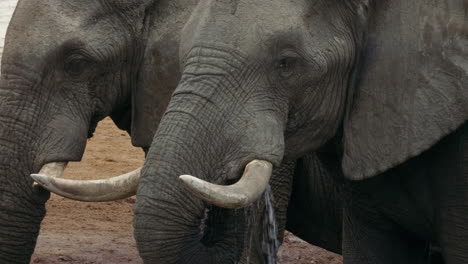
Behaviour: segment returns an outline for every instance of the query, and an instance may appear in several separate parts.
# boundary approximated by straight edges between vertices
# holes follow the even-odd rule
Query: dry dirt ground
[[[132,208],[135,202],[135,197],[119,201],[100,203],[88,203],[72,201],[53,195],[47,204],[47,216],[43,222],[35,253],[32,258],[32,263],[41,264],[53,264],[64,263],[68,264],[129,263],[134,264],[142,262],[138,255],[133,237],[132,218]],[[125,132],[118,130],[110,120],[107,119],[100,123],[94,137],[90,139],[82,162],[70,164],[64,177],[76,179],[95,179],[109,177],[132,170],[142,165],[144,158],[143,152],[139,149],[132,147],[128,136]],[[288,233],[279,255],[280,263],[303,264],[307,263],[324,264],[342,264],[340,256],[312,246]]]

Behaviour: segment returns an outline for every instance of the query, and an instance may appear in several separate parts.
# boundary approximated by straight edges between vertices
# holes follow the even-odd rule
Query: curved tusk
[[[247,165],[241,178],[238,182],[232,185],[224,186],[212,184],[189,175],[181,175],[179,178],[186,188],[200,198],[220,207],[233,209],[240,208],[247,206],[258,200],[265,190],[269,182],[272,172],[272,165],[270,162],[259,160],[254,160]]]
[[[54,163],[49,163],[44,165],[41,169],[38,174],[42,175],[46,175],[50,177],[57,178],[61,177],[68,164],[68,162],[52,162]],[[33,187],[40,185],[37,182],[33,182]]]
[[[138,185],[141,173],[141,167],[131,172],[118,176],[107,179],[97,180],[75,180],[55,178],[49,175],[39,174],[31,174],[31,177],[44,188],[61,196],[71,199],[80,201],[95,202],[100,202],[117,200],[126,198],[135,195]]]

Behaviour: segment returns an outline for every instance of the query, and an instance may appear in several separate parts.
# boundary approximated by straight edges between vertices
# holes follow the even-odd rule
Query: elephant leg
[[[439,240],[443,255],[447,264],[459,264],[468,262],[468,166],[468,125],[465,125],[455,133],[442,141],[437,147],[433,155],[433,175],[434,183],[433,187],[437,196],[437,217]]]
[[[396,263],[403,264],[410,264],[427,263],[427,243],[414,237],[410,237],[407,232],[392,221],[384,216],[377,210],[371,207],[364,197],[357,197],[360,195],[354,194],[348,199],[346,199],[343,215],[343,254],[344,264],[361,264],[365,263],[374,264],[392,264]]]

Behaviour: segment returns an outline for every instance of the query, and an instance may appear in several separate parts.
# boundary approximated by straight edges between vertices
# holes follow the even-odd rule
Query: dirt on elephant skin
[[[52,194],[47,204],[47,215],[43,222],[35,253],[32,258],[31,263],[42,264],[52,264],[63,263],[72,264],[129,263],[134,264],[143,262],[138,255],[133,236],[132,220],[135,197],[113,202],[95,203],[88,203],[71,201]],[[80,179],[95,179],[104,178],[127,172],[141,166],[144,160],[144,153],[139,149],[131,146],[130,139],[126,133],[117,129],[111,120],[107,119],[100,123],[94,137],[90,139],[82,162],[70,164],[66,171],[65,178]],[[302,241],[288,233],[279,254],[279,263],[303,264],[307,263],[324,264],[337,264],[342,263],[340,256],[312,246]]]

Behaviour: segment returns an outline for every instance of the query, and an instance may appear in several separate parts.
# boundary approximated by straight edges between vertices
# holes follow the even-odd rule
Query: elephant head
[[[277,169],[284,160],[294,159],[332,139],[341,123],[345,110],[347,78],[351,76],[353,59],[357,55],[354,51],[359,39],[356,30],[361,21],[349,26],[350,32],[344,30],[357,13],[348,6],[321,4],[322,12],[342,14],[336,21],[329,21],[307,1],[295,1],[294,4],[277,1],[201,1],[182,33],[180,54],[183,75],[155,136],[143,170],[136,210],[135,231],[141,256],[148,262],[183,263],[231,263],[241,259],[241,250],[245,239],[234,234],[233,228],[244,228],[247,224],[246,217],[219,207],[236,208],[246,206],[260,197],[270,177],[272,163]],[[192,174],[214,183],[223,185],[238,182],[233,186],[214,186],[184,175],[182,181],[201,186],[197,193],[217,206],[212,206],[194,197],[179,184],[178,176],[184,174]],[[209,240],[212,231],[221,232],[218,227],[205,223],[221,212],[225,212],[224,239],[214,242]],[[344,32],[340,38],[330,34],[324,28],[338,32]],[[336,76],[346,75],[344,82],[333,82]],[[312,27],[322,29],[316,34],[307,33]],[[339,108],[326,111],[328,105],[335,105]],[[310,41],[318,46],[308,45]],[[304,135],[312,135],[305,140]]]
[[[331,1],[281,0],[201,0],[182,32],[180,55],[183,74],[157,131],[147,157],[137,195],[135,226],[136,239],[143,259],[150,263],[230,263],[240,260],[236,246],[239,240],[229,232],[246,224],[243,219],[219,207],[236,208],[246,206],[260,197],[270,178],[271,167],[278,167],[283,160],[295,159],[322,146],[334,136],[342,137],[342,166],[345,178],[356,180],[369,178],[396,165],[425,150],[466,121],[468,109],[468,94],[464,86],[467,82],[466,29],[463,15],[453,16],[465,7],[462,1],[447,1],[448,5],[399,0],[378,2],[363,0]],[[233,224],[226,227],[224,239],[207,242],[212,226],[203,224],[221,211]],[[445,17],[448,24],[442,24],[438,17]]]
[[[84,151],[87,139],[91,137],[98,121],[110,115],[116,124],[131,133],[133,145],[148,149],[160,118],[178,81],[179,73],[177,58],[178,54],[178,32],[196,1],[183,1],[173,6],[164,1],[135,0],[123,1],[101,1],[81,0],[71,1],[49,0],[42,1],[20,0],[8,28],[1,69],[0,92],[0,263],[28,263],[34,248],[40,225],[45,213],[44,205],[50,194],[43,189],[33,186],[30,174],[40,172],[51,177],[60,176],[68,161],[79,161]],[[106,190],[110,193],[93,198],[87,193],[73,193],[84,200],[107,200],[129,195]],[[104,187],[119,187],[125,177],[115,181],[103,181]],[[92,189],[91,194],[104,190]]]

